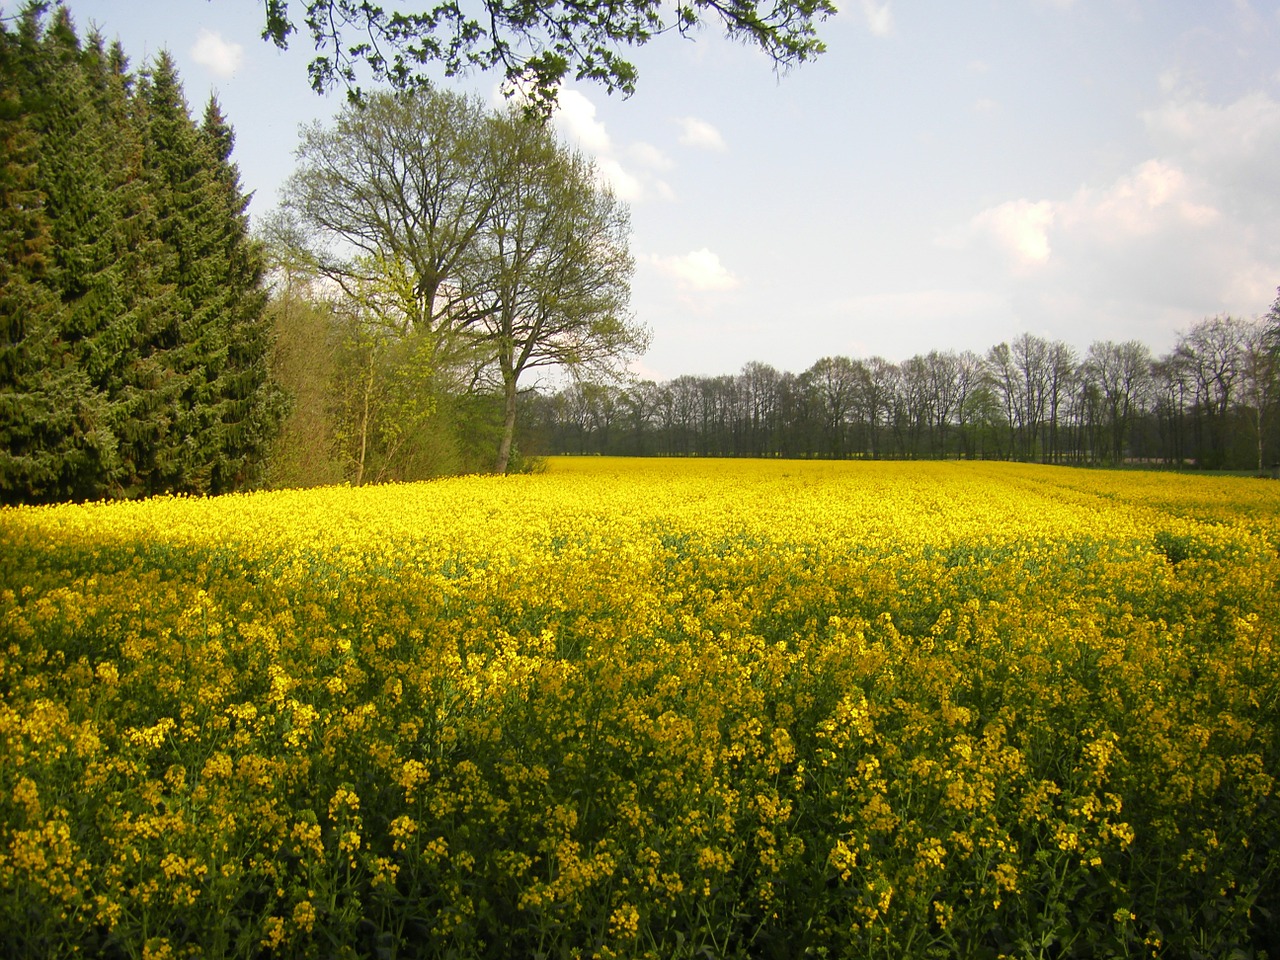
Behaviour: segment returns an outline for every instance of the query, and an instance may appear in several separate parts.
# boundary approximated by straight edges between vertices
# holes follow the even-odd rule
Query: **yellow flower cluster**
[[[0,511],[0,952],[149,956],[578,956],[582,957],[999,955],[1029,944],[1054,956],[1242,955],[1280,948],[1263,917],[1280,915],[1279,711],[1280,485],[1252,480],[1102,472],[1007,464],[621,460],[555,459],[545,475]]]

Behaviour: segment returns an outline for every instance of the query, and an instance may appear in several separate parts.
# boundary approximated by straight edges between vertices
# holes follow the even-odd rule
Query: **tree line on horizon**
[[[553,454],[803,458],[994,459],[1089,465],[1142,464],[1265,472],[1280,463],[1280,294],[1266,315],[1252,320],[1222,315],[1204,319],[1180,336],[1173,350],[1159,357],[1138,340],[1094,342],[1083,355],[1070,345],[1027,333],[984,352],[931,350],[895,364],[882,358],[823,357],[799,375],[753,361],[735,375],[682,376],[663,382],[647,380],[624,385],[577,382],[535,401],[526,445]]]

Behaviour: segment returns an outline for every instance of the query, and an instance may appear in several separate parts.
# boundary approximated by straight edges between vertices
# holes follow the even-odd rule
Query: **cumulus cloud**
[[[1274,159],[1272,152],[1280,140],[1280,103],[1264,92],[1254,91],[1226,105],[1211,104],[1201,99],[1172,99],[1142,114],[1147,129],[1158,143],[1173,149],[1188,149],[1199,158],[1218,162],[1240,154],[1251,158],[1263,153]]]
[[[945,245],[964,247],[976,240],[989,242],[1005,253],[1014,267],[1024,269],[1049,263],[1054,251],[1051,235],[1071,239],[1077,250],[1083,241],[1098,249],[1134,243],[1137,238],[1170,233],[1186,236],[1186,231],[1211,225],[1221,217],[1220,211],[1201,197],[1208,191],[1174,164],[1157,159],[1148,160],[1103,188],[1083,186],[1071,197],[1061,200],[1023,198],[1007,201],[978,212],[965,227],[942,238]]]
[[[682,145],[716,151],[724,151],[727,147],[718,129],[706,121],[693,117],[683,117],[676,120],[681,129],[679,141]]]
[[[644,183],[614,158],[605,156],[596,158],[596,168],[599,180],[612,191],[614,195],[622,201],[630,203],[643,199],[645,192]]]
[[[717,254],[705,247],[685,254],[668,256],[650,255],[646,260],[661,272],[674,280],[681,289],[696,292],[707,292],[726,291],[737,287],[740,282],[721,262]]]
[[[1108,335],[1107,324],[1128,323],[1134,317],[1159,318],[1151,337],[1191,317],[1226,311],[1246,315],[1264,310],[1274,297],[1276,264],[1280,262],[1280,171],[1273,158],[1280,154],[1280,103],[1264,93],[1252,93],[1225,104],[1174,96],[1142,115],[1155,154],[1112,179],[1083,185],[1071,193],[1055,197],[1022,197],[991,205],[939,237],[939,244],[978,256],[981,270],[1008,270],[1011,298],[1022,303],[1021,311],[1049,325],[1058,317],[1060,335],[1078,339]]]
[[[874,36],[883,37],[890,35],[893,29],[892,14],[888,3],[877,3],[873,0],[861,0],[861,7],[868,29]]]
[[[1034,202],[1027,199],[1016,199],[988,208],[975,215],[968,225],[947,235],[943,241],[945,245],[959,247],[970,246],[975,240],[989,242],[1003,252],[1015,267],[1024,268],[1046,263],[1052,254],[1048,233],[1055,216],[1055,205],[1050,201],[1043,200]]]
[[[666,171],[674,168],[674,162],[660,149],[650,144],[639,141],[628,146],[626,152],[629,158],[641,165],[656,171]]]
[[[1205,188],[1193,182],[1182,169],[1166,161],[1151,158],[1103,190],[1081,188],[1068,204],[1063,206],[1064,222],[1069,227],[1079,224],[1091,224],[1107,235],[1123,237],[1150,235],[1156,231],[1208,225],[1219,217],[1219,210],[1199,200]]]
[[[1162,92],[1166,94],[1171,94],[1182,84],[1183,80],[1179,71],[1171,69],[1163,72],[1158,76],[1158,84]]]
[[[225,41],[219,33],[202,28],[190,52],[195,61],[220,77],[228,78],[239,68],[244,58],[244,48],[239,44]]]
[[[561,89],[558,94],[554,122],[558,130],[571,141],[576,141],[584,151],[594,154],[609,153],[612,149],[611,140],[602,121],[598,120],[596,107],[585,95],[574,89]]]
[[[1173,98],[1142,115],[1147,131],[1157,148],[1214,185],[1224,197],[1224,202],[1241,215],[1248,216],[1264,211],[1268,217],[1280,212],[1280,165],[1275,162],[1280,153],[1280,102],[1263,92],[1252,92],[1228,104],[1213,104],[1198,98]]]
[[[556,110],[553,121],[558,132],[570,143],[594,159],[599,180],[624,202],[633,203],[655,198],[666,200],[673,198],[673,190],[658,174],[674,166],[663,152],[650,144],[639,142],[620,148],[610,135],[604,122],[598,116],[595,104],[582,92],[572,89],[561,89],[558,93]]]

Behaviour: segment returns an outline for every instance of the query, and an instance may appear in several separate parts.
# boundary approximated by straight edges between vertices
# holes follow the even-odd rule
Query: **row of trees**
[[[1280,460],[1280,296],[1266,317],[1252,320],[1221,316],[1203,320],[1181,336],[1174,350],[1158,358],[1141,342],[1096,342],[1081,356],[1068,344],[1027,334],[985,352],[932,351],[895,364],[881,358],[825,357],[799,375],[751,362],[737,376],[682,377],[663,383],[644,381],[625,387],[580,382],[539,401],[535,419],[539,442],[552,452],[654,455],[1022,459],[1057,463],[1120,464],[1134,461],[1262,471]]]
[[[234,134],[213,98],[198,123],[192,119],[172,60],[163,53],[139,74],[130,73],[124,52],[95,35],[82,44],[66,11],[33,2],[11,26],[0,23],[0,426],[0,503],[147,495],[164,491],[219,492],[249,483],[260,469],[284,406],[268,375],[269,336],[262,248],[251,239],[237,170],[230,160]]]

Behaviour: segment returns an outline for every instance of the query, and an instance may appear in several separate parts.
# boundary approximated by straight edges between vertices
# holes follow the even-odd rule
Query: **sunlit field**
[[[1101,472],[1006,464],[554,459],[543,475],[452,479],[423,484],[0,511],[0,955],[7,957],[885,957],[1280,957],[1280,597],[1280,482]]]

